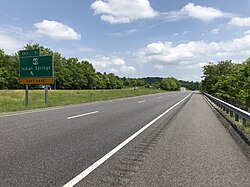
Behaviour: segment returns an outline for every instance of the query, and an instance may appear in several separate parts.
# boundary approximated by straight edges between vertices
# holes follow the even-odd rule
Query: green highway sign
[[[52,78],[54,75],[54,66],[52,56],[31,56],[33,57],[28,57],[20,58],[20,78]]]
[[[54,84],[54,68],[53,57],[51,56],[40,56],[40,52],[39,48],[34,50],[25,50],[19,51],[19,58],[20,62],[19,67],[19,71],[20,79],[19,77],[20,84],[25,84],[26,86],[26,100],[25,105],[27,108],[28,104],[28,85],[35,84],[35,85],[40,84],[48,85],[49,84]],[[48,86],[46,86],[45,93],[45,105],[48,106]]]
[[[40,50],[39,49],[36,49],[32,50],[25,50],[19,51],[19,57],[21,58],[26,57],[39,56],[40,54]]]

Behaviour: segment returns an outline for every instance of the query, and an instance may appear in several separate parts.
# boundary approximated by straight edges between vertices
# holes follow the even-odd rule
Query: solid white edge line
[[[156,118],[150,122],[138,131],[132,135],[120,144],[105,155],[101,158],[91,165],[86,169],[71,180],[64,185],[62,186],[65,187],[72,187],[78,183],[93,171],[107,160],[113,155],[121,149],[132,140],[145,130],[170,111],[181,103],[191,95],[193,93],[190,93],[190,94],[174,105],[167,110]]]
[[[98,111],[95,111],[87,113],[74,116],[68,117],[67,118],[68,120],[80,117],[89,115],[94,114],[100,112]]]
[[[143,100],[136,103],[138,103],[138,104],[146,102],[147,101]]]

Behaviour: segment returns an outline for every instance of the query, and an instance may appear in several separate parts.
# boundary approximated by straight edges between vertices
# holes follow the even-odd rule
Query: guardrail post
[[[230,117],[233,117],[233,113],[234,112],[230,111]]]
[[[246,119],[243,118],[243,120],[242,125],[245,126],[247,125],[247,123]]]
[[[235,114],[235,121],[239,122],[237,121],[239,121],[239,117],[238,114]]]
[[[237,122],[241,121],[240,118],[242,118],[243,124],[244,125],[248,125],[250,121],[250,114],[247,108],[245,110],[237,107],[224,101],[210,95],[206,93],[204,93],[212,102],[218,105],[218,109],[220,108],[226,113],[230,115],[230,117],[234,117]]]
[[[242,120],[242,125],[245,126],[247,125],[247,122],[245,118],[242,118],[243,122]],[[248,112],[248,108],[246,106],[245,108],[241,108],[244,110]]]

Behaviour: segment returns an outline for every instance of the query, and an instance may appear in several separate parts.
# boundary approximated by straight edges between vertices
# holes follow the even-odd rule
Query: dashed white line
[[[136,102],[138,103],[138,104],[146,102],[144,99],[143,101]]]
[[[149,127],[161,118],[170,111],[181,103],[191,95],[193,93],[190,93],[190,94],[164,112],[156,118],[154,119],[138,131],[132,135],[120,144],[105,155],[101,158],[91,165],[89,167],[79,174],[74,178],[64,185],[62,186],[65,187],[72,187],[78,183],[83,179],[97,168],[121,149],[127,144],[140,134]]]
[[[67,118],[68,120],[80,117],[89,115],[98,113],[100,111],[95,111],[87,113],[74,116],[68,117]]]
[[[158,97],[158,99],[161,99],[163,97]]]

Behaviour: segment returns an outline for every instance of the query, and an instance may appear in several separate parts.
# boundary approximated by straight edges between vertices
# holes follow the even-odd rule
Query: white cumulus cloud
[[[97,71],[110,73],[125,74],[130,74],[136,72],[136,68],[131,66],[128,66],[125,61],[124,59],[114,56],[110,57],[104,56],[99,56],[101,57],[97,57],[91,60],[89,60],[93,65]]]
[[[146,63],[153,63],[155,68],[160,69],[167,66],[178,66],[184,68],[199,68],[201,64],[206,63],[210,61],[215,61],[235,59],[247,59],[250,55],[250,33],[246,33],[243,37],[224,42],[214,42],[198,41],[194,41],[186,42],[175,45],[171,42],[165,42],[161,41],[149,44],[144,48],[140,49],[135,55],[142,61]]]
[[[131,66],[121,66],[120,69],[121,72],[124,73],[132,73],[136,72],[136,68],[135,68]]]
[[[137,20],[141,19],[145,19],[152,18],[158,15],[158,12],[154,10],[151,6],[149,1],[147,0],[96,0],[95,2],[91,4],[91,8],[94,10],[94,14],[97,15],[101,14],[101,20],[106,21],[112,24],[123,23],[130,23]]]
[[[211,21],[218,18],[232,17],[233,15],[234,14],[227,13],[220,10],[212,7],[208,7],[199,5],[195,5],[194,3],[188,3],[188,4],[178,11],[176,11],[161,13],[162,16],[166,19],[170,21],[177,21],[183,19],[185,19],[189,17],[193,18],[207,22],[207,21]]]
[[[235,18],[232,18],[230,22],[229,23],[229,24],[240,27],[250,27],[250,17],[243,18],[237,17],[233,17]]]
[[[37,30],[36,33],[42,35],[44,35],[56,40],[79,40],[81,39],[81,35],[79,34],[72,28],[59,22],[47,20],[43,20],[42,22],[36,23],[33,25],[35,26]]]
[[[246,31],[243,33],[246,35],[250,35],[250,30]]]
[[[1,34],[0,32],[0,49],[2,49],[7,53],[9,54],[14,53],[21,49],[21,47],[25,44],[20,41],[12,37],[5,34]]]
[[[191,17],[202,20],[203,21],[209,21],[214,19],[223,17],[225,16],[223,12],[218,9],[212,8],[213,7],[208,7],[197,5],[196,6],[192,3],[190,3],[183,7],[181,11],[185,12],[187,14]]]

